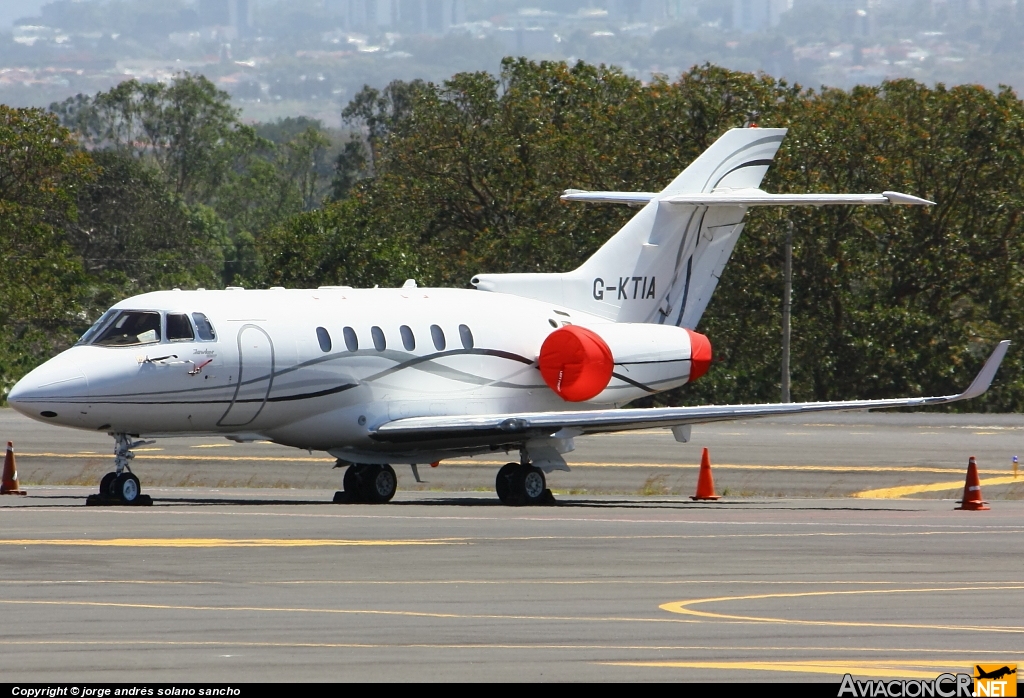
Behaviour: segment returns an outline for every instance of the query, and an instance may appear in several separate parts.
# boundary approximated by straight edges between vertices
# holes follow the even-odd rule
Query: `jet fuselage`
[[[690,375],[688,330],[644,324],[628,335],[653,334],[625,357],[617,356],[612,378],[601,394],[586,402],[568,403],[544,383],[536,363],[543,341],[556,329],[570,324],[622,334],[623,326],[573,310],[530,299],[471,290],[404,287],[396,289],[364,289],[168,291],[140,295],[118,303],[81,342],[28,374],[9,395],[9,402],[20,411],[40,421],[91,430],[148,436],[221,434],[240,439],[268,439],[286,445],[345,454],[365,461],[394,455],[394,447],[378,443],[371,434],[378,425],[401,418],[437,415],[474,415],[619,406],[638,397],[686,383]],[[478,445],[463,444],[463,452],[489,450]]]

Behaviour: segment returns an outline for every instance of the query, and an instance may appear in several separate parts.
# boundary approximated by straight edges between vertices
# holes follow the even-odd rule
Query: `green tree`
[[[254,242],[264,231],[298,213],[316,208],[330,188],[328,153],[332,143],[319,122],[309,119],[285,119],[258,129],[241,124],[227,94],[219,90],[203,76],[183,73],[167,84],[127,81],[93,96],[80,95],[50,107],[110,169],[110,175],[90,191],[89,219],[73,232],[79,249],[103,250],[113,255],[96,264],[128,274],[118,288],[144,290],[175,281],[184,284],[209,278],[211,267],[221,260],[217,274],[225,285],[252,273],[255,257]],[[139,258],[147,269],[120,269],[116,260],[128,250],[149,250]],[[221,220],[211,226],[210,210]],[[138,206],[122,208],[129,199]],[[210,211],[195,215],[205,205]],[[209,237],[197,239],[200,230]],[[191,266],[195,274],[182,273]]]
[[[51,106],[51,110],[59,115],[64,125],[78,132],[84,144],[93,149],[112,148],[130,152],[153,163],[172,192],[189,203],[205,203],[211,199],[238,159],[260,145],[253,128],[240,123],[237,110],[230,106],[230,97],[202,75],[182,73],[168,83],[142,83],[136,80],[124,81],[110,90],[91,97],[80,95]]]
[[[1021,209],[1022,103],[1010,89],[995,93],[977,87],[929,88],[912,81],[891,82],[873,89],[809,91],[776,80],[704,65],[671,82],[657,79],[646,86],[613,68],[506,60],[499,75],[459,74],[441,84],[393,83],[382,91],[365,88],[343,112],[364,135],[339,160],[335,185],[346,206],[286,224],[258,241],[262,278],[285,285],[344,280],[355,284],[393,283],[408,275],[426,283],[463,286],[475,271],[554,271],[574,268],[633,213],[619,208],[562,206],[556,197],[563,188],[658,190],[728,128],[745,124],[755,112],[761,124],[791,129],[764,185],[769,191],[906,191],[938,201],[936,208],[848,207],[754,211],[701,325],[716,347],[714,368],[702,381],[650,401],[663,403],[777,400],[780,362],[781,243],[788,219],[796,225],[796,300],[794,308],[793,391],[795,399],[834,399],[956,392],[998,339],[1021,333]],[[1011,356],[987,400],[965,408],[1021,406],[1024,386],[1011,376],[1021,361]]]
[[[14,109],[0,104],[0,247],[4,272],[0,276],[0,390],[5,394],[17,379],[41,359],[68,345],[83,322],[82,299],[88,294],[87,281],[79,260],[75,258],[63,235],[63,228],[77,218],[76,195],[96,174],[90,158],[78,149],[73,137],[55,118],[38,109]]]
[[[222,249],[230,243],[224,227],[215,216],[203,212],[200,204],[190,207],[164,187],[157,174],[138,160],[117,149],[93,152],[93,159],[99,167],[98,177],[79,189],[77,200],[78,218],[66,225],[67,241],[96,285],[108,284],[110,288],[98,300],[106,305],[120,298],[152,289],[216,285],[219,281],[224,257]]]
[[[321,209],[294,216],[261,237],[258,244],[259,266],[257,283],[268,285],[289,285],[295,287],[314,287],[320,285],[348,285],[356,287],[370,287],[380,284],[393,286],[401,284],[405,279],[420,277],[419,257],[412,252],[408,242],[393,235],[370,235],[363,233],[369,222],[364,218],[365,210],[358,199],[330,203]]]

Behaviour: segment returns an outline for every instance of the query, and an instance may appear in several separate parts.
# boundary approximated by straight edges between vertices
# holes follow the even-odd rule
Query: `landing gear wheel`
[[[521,465],[517,470],[514,482],[516,493],[522,504],[529,505],[535,505],[540,503],[545,499],[546,483],[543,471],[537,467]]]
[[[104,497],[115,496],[113,490],[113,484],[117,477],[116,472],[109,472],[103,476],[99,485],[99,494]]]
[[[132,473],[124,471],[121,475],[117,476],[112,485],[112,494],[118,498],[122,503],[129,504],[134,503],[141,493],[141,487],[139,479]]]
[[[364,466],[353,464],[346,469],[343,479],[343,488],[349,502],[355,503],[364,501],[361,491],[360,484],[362,479],[360,471]]]
[[[513,490],[513,484],[515,477],[516,470],[520,467],[520,463],[507,463],[499,469],[496,478],[496,482],[495,486],[498,498],[504,504],[514,504],[510,500]]]
[[[386,464],[382,465],[367,465],[363,474],[361,491],[364,501],[377,504],[389,502],[396,493],[397,485],[397,476],[391,465]]]

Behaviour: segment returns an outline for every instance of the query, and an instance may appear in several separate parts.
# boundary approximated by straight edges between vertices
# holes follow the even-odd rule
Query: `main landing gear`
[[[555,500],[550,490],[546,488],[546,482],[543,470],[528,463],[518,463],[510,462],[503,466],[498,472],[496,479],[496,490],[499,500],[504,504],[513,506],[553,504]]]
[[[351,464],[346,467],[343,479],[344,490],[335,493],[333,503],[357,503],[380,504],[388,502],[394,497],[397,487],[397,477],[393,468],[386,464]],[[555,500],[551,492],[546,486],[544,471],[528,462],[506,464],[499,470],[496,480],[496,488],[499,499],[503,504],[514,506],[554,504]],[[337,467],[345,466],[344,461],[339,461]]]
[[[352,464],[346,469],[343,480],[344,491],[335,492],[334,503],[361,503],[380,504],[388,502],[394,497],[397,487],[397,477],[393,468],[387,464]]]
[[[104,475],[100,483],[98,495],[91,495],[87,500],[88,505],[105,504],[146,505],[152,504],[152,499],[147,495],[142,495],[140,480],[130,469],[129,465],[134,456],[132,449],[154,442],[150,441],[131,441],[129,435],[121,433],[115,435],[115,470]]]

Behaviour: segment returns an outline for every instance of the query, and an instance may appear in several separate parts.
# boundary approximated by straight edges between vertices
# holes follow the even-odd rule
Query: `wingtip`
[[[881,194],[889,201],[890,205],[907,205],[930,206],[936,205],[935,202],[908,194],[892,191],[885,191]]]
[[[1010,340],[1002,340],[997,345],[990,356],[969,387],[960,395],[958,399],[968,399],[980,396],[988,390],[1011,344]]]

